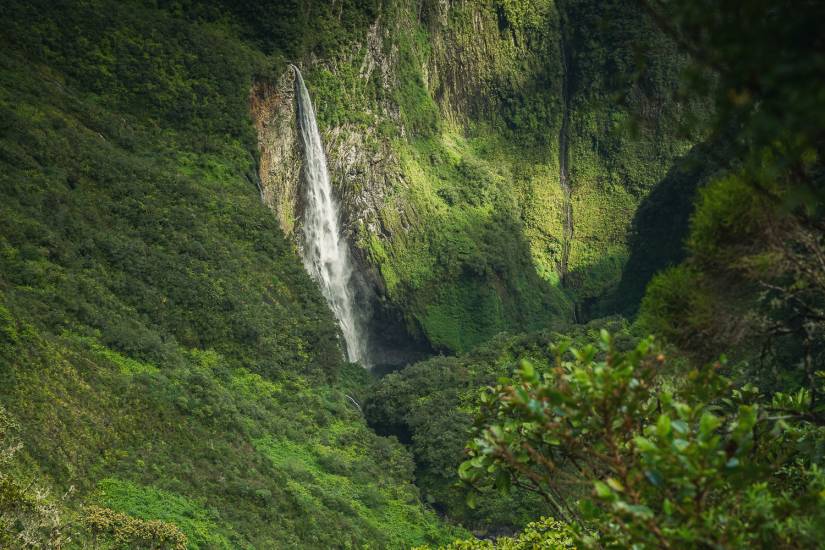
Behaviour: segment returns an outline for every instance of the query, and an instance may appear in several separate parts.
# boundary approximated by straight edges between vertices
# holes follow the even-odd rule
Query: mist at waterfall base
[[[312,102],[299,70],[293,66],[298,110],[298,123],[304,150],[304,189],[305,205],[302,218],[303,244],[301,253],[304,266],[319,286],[338,322],[345,341],[348,360],[370,367],[367,350],[367,332],[355,304],[356,290],[353,278],[353,263],[348,244],[341,234],[339,207],[333,193],[324,152]]]

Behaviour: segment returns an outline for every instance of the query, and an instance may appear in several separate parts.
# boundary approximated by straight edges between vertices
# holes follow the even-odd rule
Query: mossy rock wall
[[[678,76],[684,60],[634,3],[583,0],[463,1],[447,3],[424,1],[385,5],[368,28],[347,46],[325,57],[306,55],[301,62],[319,117],[333,180],[343,204],[347,234],[383,309],[399,312],[408,333],[439,350],[463,351],[503,330],[525,330],[583,319],[599,309],[599,300],[618,285],[628,254],[628,232],[636,208],[677,159],[699,138],[682,132],[685,121],[702,107],[683,105],[676,94]],[[561,185],[562,138],[566,144],[568,191]],[[300,219],[298,210],[278,218]]]

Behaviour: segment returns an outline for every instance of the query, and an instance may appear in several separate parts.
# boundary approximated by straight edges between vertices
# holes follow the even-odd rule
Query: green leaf
[[[599,517],[601,510],[594,502],[588,499],[583,499],[578,502],[578,508],[583,517],[587,519],[591,519]]]
[[[470,480],[476,478],[475,466],[472,460],[468,460],[463,462],[459,465],[458,472],[460,479]]]
[[[671,432],[671,421],[669,416],[663,414],[659,416],[657,423],[657,432],[658,436],[662,438],[666,438]]]
[[[594,481],[594,488],[596,495],[600,498],[605,499],[609,498],[613,496],[613,494],[609,486],[605,483],[601,481]]]
[[[476,507],[476,500],[477,494],[473,491],[469,491],[466,496],[466,502],[467,506],[471,509],[475,509]]]
[[[605,481],[609,487],[618,492],[622,492],[624,491],[624,487],[620,481],[614,478],[607,478]]]
[[[642,505],[627,505],[626,508],[629,512],[638,517],[642,519],[649,519],[653,517],[653,512],[648,506]]]
[[[531,381],[535,379],[535,370],[533,366],[529,361],[523,360],[520,366],[519,372],[522,378],[525,380]]]
[[[637,436],[634,438],[634,442],[637,448],[642,452],[652,452],[657,450],[657,446],[648,439],[641,436]]]
[[[702,416],[700,422],[700,435],[704,438],[709,437],[712,433],[715,430],[721,425],[721,421],[715,416],[709,412],[705,412]]]
[[[644,473],[645,476],[652,485],[656,486],[660,486],[663,480],[661,474],[654,470],[645,470]]]
[[[682,420],[676,420],[672,422],[672,427],[674,431],[680,435],[685,435],[689,433],[690,429],[687,423]]]

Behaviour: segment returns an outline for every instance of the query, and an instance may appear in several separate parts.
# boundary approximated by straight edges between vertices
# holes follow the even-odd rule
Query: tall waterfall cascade
[[[299,69],[293,66],[298,110],[298,123],[304,150],[304,190],[305,203],[302,221],[303,245],[301,253],[305,268],[319,286],[338,322],[345,341],[348,360],[369,367],[367,360],[366,334],[355,303],[355,287],[353,263],[348,244],[341,233],[340,210],[332,188],[325,155],[311,99]]]

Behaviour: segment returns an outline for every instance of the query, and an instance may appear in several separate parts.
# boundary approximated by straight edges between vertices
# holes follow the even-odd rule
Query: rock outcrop
[[[250,108],[257,132],[260,156],[259,167],[260,188],[262,201],[274,212],[284,233],[289,236],[294,235],[300,212],[299,206],[300,200],[299,187],[300,171],[302,163],[300,152],[296,122],[296,109],[293,72],[288,69],[276,83],[259,82],[255,83],[250,93]]]

